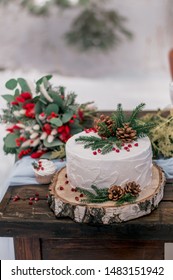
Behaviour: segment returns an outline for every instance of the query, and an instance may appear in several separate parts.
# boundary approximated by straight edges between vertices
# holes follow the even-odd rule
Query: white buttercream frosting
[[[39,162],[41,162],[41,166],[43,167],[38,170],[34,168],[35,173],[41,176],[44,176],[54,174],[56,170],[55,164],[51,161],[46,159],[40,159]]]
[[[123,146],[118,152],[112,151],[104,155],[98,152],[94,156],[92,149],[84,149],[84,144],[80,142],[76,142],[75,139],[82,135],[90,135],[99,136],[95,133],[92,132],[88,134],[84,132],[77,134],[73,136],[67,141],[66,146],[67,172],[68,177],[70,184],[74,187],[80,187],[85,189],[92,190],[90,185],[95,185],[100,188],[109,187],[113,185],[118,185],[122,186],[126,183],[130,181],[134,181],[140,185],[141,189],[150,184],[152,177],[152,152],[151,145],[150,141],[148,137],[140,138],[136,141],[131,144],[130,151],[125,150]],[[137,145],[134,144],[137,142]]]

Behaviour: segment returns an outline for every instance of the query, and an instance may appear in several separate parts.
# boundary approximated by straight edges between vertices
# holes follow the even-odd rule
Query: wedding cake
[[[67,164],[66,164],[68,180],[72,187],[76,188],[79,187],[84,189],[91,190],[91,186],[94,185],[100,188],[110,187],[114,185],[124,186],[127,182],[134,181],[140,185],[141,189],[150,184],[152,177],[152,152],[151,145],[150,141],[148,137],[139,138],[131,143],[124,143],[121,149],[114,145],[111,152],[106,154],[102,154],[100,149],[93,151],[90,149],[85,149],[83,144],[75,141],[81,136],[85,136],[87,132],[83,132],[73,136],[69,139],[66,145],[66,154]],[[86,136],[93,136],[100,137],[97,133],[89,132]]]
[[[95,122],[94,128],[88,129],[71,137],[66,144],[66,156],[67,164],[66,166],[68,179],[70,184],[73,188],[78,188],[93,192],[93,184],[98,189],[102,189],[114,187],[118,187],[121,191],[125,189],[129,189],[129,183],[131,188],[136,189],[140,191],[151,183],[152,177],[152,150],[150,141],[147,135],[149,128],[149,126],[142,122],[137,117],[144,104],[141,104],[134,109],[130,117],[127,118],[123,112],[121,104],[119,104],[116,112],[110,116],[101,115]]]

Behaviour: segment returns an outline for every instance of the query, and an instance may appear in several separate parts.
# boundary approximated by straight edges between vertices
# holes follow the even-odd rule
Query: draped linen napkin
[[[34,160],[28,156],[25,156],[20,160],[15,163],[8,180],[8,185],[14,186],[17,185],[23,185],[34,184],[38,184],[38,183],[35,178],[34,169],[33,171],[32,163]],[[57,160],[53,160],[53,161],[56,166],[56,171],[58,171],[66,165],[66,161],[62,161],[61,159],[55,159]]]
[[[165,173],[166,178],[169,179],[173,179],[173,158],[168,158],[170,159],[162,159],[154,160],[155,163],[162,168]]]

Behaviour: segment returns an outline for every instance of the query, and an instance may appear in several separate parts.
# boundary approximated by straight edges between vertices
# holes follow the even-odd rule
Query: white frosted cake
[[[86,134],[86,132],[82,132],[77,134],[73,136],[67,141],[66,146],[67,174],[69,182],[73,188],[77,188],[78,187],[89,190],[92,190],[91,185],[95,185],[99,188],[108,188],[114,185],[118,185],[123,187],[127,182],[134,181],[139,184],[142,190],[143,188],[151,183],[152,175],[152,152],[151,145],[150,141],[148,137],[138,138],[130,143],[123,143],[121,149],[114,145],[112,151],[106,154],[101,154],[100,148],[94,151],[90,148],[85,150],[83,143],[74,141],[79,137],[84,135],[101,137],[97,133],[91,132]]]

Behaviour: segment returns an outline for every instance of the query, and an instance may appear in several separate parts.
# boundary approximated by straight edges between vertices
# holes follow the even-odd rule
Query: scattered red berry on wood
[[[85,196],[81,193],[80,196],[81,197]]]
[[[33,205],[33,202],[31,201],[30,200],[28,204],[30,205]]]
[[[75,200],[78,201],[79,201],[79,197],[75,197]]]
[[[60,190],[64,190],[64,187],[62,186],[59,187]]]
[[[70,182],[67,180],[66,179],[65,184],[68,184]]]
[[[35,197],[34,199],[35,201],[39,201],[39,197]]]
[[[39,196],[39,193],[37,192],[36,191],[35,196]]]
[[[75,188],[71,188],[71,191],[74,192],[75,192]]]

